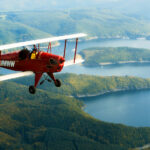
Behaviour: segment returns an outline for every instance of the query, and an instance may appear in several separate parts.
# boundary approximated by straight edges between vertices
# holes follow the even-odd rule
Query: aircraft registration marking
[[[15,61],[9,61],[1,60],[0,62],[0,66],[13,67],[15,66]]]

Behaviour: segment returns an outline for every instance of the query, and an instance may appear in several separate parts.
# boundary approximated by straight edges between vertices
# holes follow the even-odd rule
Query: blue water
[[[137,65],[130,64],[126,65],[118,65],[111,67],[113,66],[107,66],[91,68],[85,67],[81,65],[77,65],[71,66],[64,68],[62,72],[65,73],[67,72],[79,74],[88,74],[92,75],[109,76],[113,76],[111,75],[118,76],[126,76],[126,75],[130,76],[134,76],[146,78],[150,78],[150,64],[143,64],[143,65],[141,64]]]
[[[120,123],[132,126],[150,126],[150,90],[142,90],[144,91],[114,93],[106,95],[83,99],[86,105],[85,111],[96,118],[104,121],[116,123]],[[108,66],[107,66],[92,68],[88,68],[81,65],[75,65],[64,68],[62,72],[63,73],[67,72],[79,74],[88,74],[93,75],[110,76],[114,75],[121,76],[125,76],[125,75],[141,77],[146,78],[150,78],[150,64],[128,65],[130,64],[126,65]],[[79,51],[88,47],[99,47],[97,46],[106,47],[115,47],[124,46],[140,48],[149,48],[150,50],[150,41],[144,40],[111,40],[109,41],[97,41],[79,42],[78,48],[78,52]],[[72,42],[67,44],[67,49],[66,58],[68,59],[72,59],[73,57],[73,48],[74,50],[75,43]],[[63,43],[61,43],[61,45],[52,49],[53,53],[61,55],[63,55]],[[4,69],[0,69],[0,74],[5,74],[12,73],[11,71]]]
[[[138,91],[122,92],[110,94],[102,96],[98,96],[93,98],[88,98],[84,99],[84,101],[86,105],[85,112],[86,112],[98,119],[108,122],[118,123],[125,124],[130,126],[134,126],[138,127],[140,126],[147,127],[145,126],[150,127],[150,90],[145,90],[141,91]]]
[[[85,112],[86,112],[98,119],[108,122],[119,123],[131,126],[135,126],[137,127],[141,126],[145,127],[146,126],[150,127],[150,90],[141,90],[143,91],[120,92],[106,95],[83,99],[85,104],[86,104]],[[71,66],[64,68],[63,72],[67,72],[79,74],[101,75],[102,76],[110,76],[114,75],[119,76],[124,76],[126,75],[131,76],[135,76],[145,78],[150,78],[150,64],[128,64],[124,65],[107,66],[92,68],[88,68],[81,65],[77,65]],[[87,47],[105,46],[112,47],[125,46],[139,48],[150,48],[150,41],[144,40],[114,40],[112,41],[108,41],[89,43],[91,44],[84,46],[85,43],[80,45],[82,50],[83,49]],[[80,47],[79,50],[80,52]]]

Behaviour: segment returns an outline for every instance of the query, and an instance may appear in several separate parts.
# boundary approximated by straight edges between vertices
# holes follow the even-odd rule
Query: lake
[[[144,90],[142,91],[122,92],[110,94],[106,95],[83,99],[86,106],[85,111],[96,118],[104,121],[116,123],[120,123],[132,126],[150,126],[150,90]],[[136,65],[132,64],[128,64],[124,65],[107,66],[92,68],[88,68],[81,65],[75,65],[67,67],[63,69],[62,73],[71,72],[69,73],[84,74],[97,75],[106,76],[110,76],[114,75],[119,76],[123,76],[127,75],[132,76],[136,76],[146,78],[150,78],[150,64],[140,64]],[[106,47],[118,47],[125,46],[139,48],[149,48],[150,50],[150,41],[146,40],[119,40],[99,41],[97,40],[95,41],[79,42],[78,49],[78,51],[90,47],[99,47],[97,46]],[[73,42],[67,44],[67,59],[69,59],[73,58],[73,54],[75,43],[71,43]],[[62,54],[63,52],[63,43],[60,43],[62,44],[58,47],[53,48],[52,51],[56,54]],[[5,69],[0,69],[0,74],[12,73],[13,72]]]
[[[86,105],[86,107],[84,111],[88,113],[94,117],[103,121],[115,123],[119,123],[131,126],[141,127],[150,127],[150,90],[143,90],[141,91],[133,91],[114,93],[106,95],[82,99]],[[81,74],[99,75],[104,76],[113,76],[111,75],[123,76],[127,75],[132,76],[136,76],[146,78],[150,78],[150,64],[128,64],[124,65],[107,66],[92,68],[88,68],[81,65],[77,65],[64,68],[63,72],[67,72]],[[139,48],[150,48],[150,41],[144,40],[116,40],[112,41],[106,41],[98,43],[93,43],[94,46],[105,46],[112,47],[125,46]],[[81,45],[82,49],[87,48],[83,46],[85,45]],[[93,47],[91,43],[90,42],[90,46]]]
[[[86,105],[85,112],[86,112],[98,119],[108,122],[119,123],[131,126],[141,127],[150,127],[150,90],[144,90],[142,91],[135,91],[121,92],[109,94],[107,95],[99,96],[92,98],[87,98],[83,99]]]
[[[121,123],[127,125],[139,127],[140,126],[144,126],[142,127],[149,126],[150,128],[150,90],[142,90],[144,91],[139,91],[123,92],[115,93],[102,96],[87,98],[82,99],[86,105],[85,112],[89,113],[89,114],[98,119],[109,122],[117,123]],[[150,78],[150,64],[142,65],[131,65],[127,64],[129,65],[119,65],[112,67],[108,66],[93,68],[86,68],[82,66],[77,65],[72,67],[65,68],[63,72],[71,72],[81,74],[88,74],[95,75],[110,76],[114,75],[121,76],[127,75],[141,77],[146,78]]]

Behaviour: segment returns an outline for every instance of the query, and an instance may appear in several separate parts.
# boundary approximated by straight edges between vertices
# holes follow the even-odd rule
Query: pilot
[[[33,48],[31,55],[31,59],[36,59],[36,57],[37,53],[38,53],[36,48]]]

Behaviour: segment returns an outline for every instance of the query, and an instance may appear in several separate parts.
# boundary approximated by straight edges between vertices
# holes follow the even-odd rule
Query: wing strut
[[[77,48],[78,42],[78,38],[76,38],[76,43],[74,56],[74,62],[75,64],[76,56]]]
[[[36,49],[37,51],[37,49],[36,45],[33,45],[34,49]]]
[[[64,57],[65,59],[66,48],[67,40],[65,40],[64,53],[63,59]]]
[[[38,53],[40,50],[40,44],[38,44]]]
[[[51,42],[49,42],[47,53],[50,49],[50,53],[52,53],[52,49]]]

